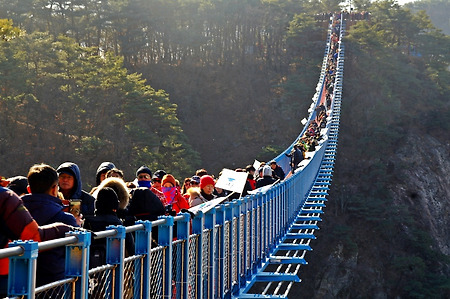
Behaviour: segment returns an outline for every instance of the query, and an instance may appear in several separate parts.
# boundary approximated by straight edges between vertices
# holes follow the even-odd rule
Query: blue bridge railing
[[[192,219],[189,213],[180,213],[175,217],[165,216],[153,222],[139,221],[133,226],[109,226],[106,231],[92,233],[82,230],[68,233],[65,238],[45,242],[15,241],[9,244],[9,248],[0,250],[0,258],[10,257],[10,268],[8,282],[8,295],[14,298],[197,298],[287,298],[292,283],[300,281],[298,274],[300,266],[306,263],[304,254],[311,249],[310,244],[324,207],[332,176],[338,136],[343,74],[344,47],[341,41],[345,27],[341,19],[338,57],[336,63],[336,72],[331,107],[328,111],[327,124],[322,130],[323,137],[314,152],[307,152],[308,157],[293,174],[286,153],[290,152],[295,142],[275,159],[289,174],[285,180],[259,192],[215,207],[206,212],[198,211]],[[39,251],[66,246],[66,279],[36,288],[35,283],[36,264]],[[321,73],[307,123],[316,117],[314,108],[322,102],[327,66],[330,60],[331,34],[336,16],[331,20]],[[89,270],[89,253],[92,238],[96,239],[107,238],[106,264]],[[134,233],[136,254],[125,258],[125,237],[126,233]],[[158,227],[158,247],[151,248],[152,229]],[[306,125],[299,137],[303,135]]]

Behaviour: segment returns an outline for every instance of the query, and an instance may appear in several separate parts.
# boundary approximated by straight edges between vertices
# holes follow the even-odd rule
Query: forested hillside
[[[137,167],[146,163],[154,170],[163,168],[178,176],[189,175],[200,166],[216,173],[223,167],[240,167],[252,163],[254,158],[268,160],[276,155],[297,136],[315,90],[324,48],[326,23],[317,21],[314,16],[323,12],[339,10],[339,1],[275,0],[140,0],[90,1],[0,0],[0,95],[0,170],[6,177],[24,173],[35,162],[46,162],[56,166],[67,160],[78,163],[88,185],[93,183],[95,170],[101,161],[110,160],[124,170],[127,179],[131,179]],[[294,298],[450,298],[450,220],[449,141],[450,38],[434,28],[424,11],[413,13],[390,1],[354,1],[356,11],[371,11],[371,20],[348,23],[342,123],[336,171],[324,222],[300,275],[303,282],[291,290]],[[444,11],[445,1],[429,1]]]

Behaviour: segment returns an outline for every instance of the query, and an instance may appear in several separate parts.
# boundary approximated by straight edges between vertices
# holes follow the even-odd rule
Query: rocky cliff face
[[[436,246],[439,251],[444,254],[450,256],[450,141],[448,138],[441,142],[431,136],[419,136],[410,134],[407,138],[407,142],[393,155],[400,165],[400,181],[391,189],[396,204],[408,206],[418,212],[418,219],[416,219],[429,233],[431,238],[436,242]]]
[[[314,251],[305,256],[309,264],[300,270],[301,283],[295,286],[290,294],[294,298],[409,298],[412,292],[404,290],[422,285],[417,292],[427,293],[423,289],[431,287],[426,275],[434,275],[448,281],[450,277],[449,262],[444,260],[450,257],[450,145],[448,137],[438,139],[428,135],[418,134],[410,132],[397,144],[394,153],[382,160],[390,177],[386,185],[389,190],[390,204],[379,209],[379,218],[375,220],[361,217],[359,210],[353,208],[359,204],[356,200],[343,201],[350,196],[344,193],[360,194],[363,199],[369,183],[364,179],[372,162],[352,159],[351,143],[343,142],[339,149],[338,162],[328,204],[319,231],[315,234],[318,238],[312,245]],[[431,293],[429,297],[441,298],[442,291],[436,294]],[[354,172],[351,177],[360,179],[347,180],[349,170]]]

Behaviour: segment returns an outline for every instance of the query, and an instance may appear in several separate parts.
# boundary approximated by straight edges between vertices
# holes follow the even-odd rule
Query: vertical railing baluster
[[[224,261],[225,257],[225,209],[224,205],[220,205],[216,210],[216,222],[219,226],[219,248],[217,258],[218,259],[217,264],[218,271],[217,274],[218,279],[217,282],[217,290],[218,294],[213,298],[221,298],[224,293],[225,289],[224,283],[226,274],[224,273],[225,269]]]
[[[189,289],[188,288],[189,264],[189,246],[190,224],[190,214],[186,213],[181,213],[177,216],[184,216],[184,218],[177,221],[177,240],[185,240],[182,253],[183,259],[182,265],[177,265],[177,277],[180,277],[180,273],[182,278],[181,285],[181,295],[176,297],[183,298],[187,298]]]
[[[242,256],[243,254],[242,262],[243,260],[243,265],[241,265],[243,270],[241,274],[240,283],[240,287],[246,286],[245,285],[246,281],[246,277],[248,266],[248,244],[249,246],[248,242],[249,238],[248,237],[249,233],[247,229],[248,225],[247,225],[249,220],[248,201],[248,197],[246,197],[242,199],[242,204],[241,209],[242,217],[244,217],[243,232],[243,249]]]
[[[260,268],[262,265],[263,254],[264,234],[263,212],[263,196],[260,194],[258,194],[258,200],[257,198],[258,204],[258,208],[259,210],[257,214],[258,220],[258,230],[256,239],[257,241],[257,257],[258,259],[257,264],[257,268]]]
[[[209,251],[209,258],[208,256],[209,261],[208,286],[207,298],[214,298],[213,294],[214,290],[214,286],[215,282],[214,283],[215,273],[215,259],[214,254],[215,244],[214,229],[216,222],[216,209],[212,209],[205,214],[205,229],[210,230],[209,239],[209,244],[207,244]]]
[[[107,227],[107,230],[116,230],[116,235],[111,237],[107,237],[106,242],[106,254],[107,256],[106,261],[108,264],[117,265],[114,271],[116,275],[112,275],[110,279],[114,279],[113,283],[107,285],[114,286],[114,298],[123,298],[123,294],[124,288],[123,289],[124,275],[124,266],[125,248],[125,244],[126,228],[123,226],[114,226],[112,225]]]
[[[151,239],[152,223],[149,221],[142,221],[140,220],[135,223],[144,225],[144,229],[136,231],[135,236],[135,251],[137,255],[143,255],[142,264],[142,270],[140,273],[140,280],[142,287],[139,293],[135,293],[138,297],[143,298],[150,298],[151,258],[150,254],[151,248]],[[139,275],[139,269],[135,268],[135,276]],[[135,286],[135,288],[141,286]]]
[[[228,260],[228,273],[225,275],[228,275],[228,286],[229,293],[225,294],[225,298],[230,297],[231,297],[232,288],[233,282],[232,283],[233,265],[233,242],[234,244],[232,232],[233,230],[233,207],[231,203],[227,203],[226,205],[225,203],[225,220],[229,223],[228,236],[228,250],[225,254],[225,258],[229,259]]]
[[[13,256],[9,258],[8,292],[9,297],[24,296],[27,298],[34,298],[35,294],[36,269],[36,265],[38,253],[38,242],[30,241],[22,241],[20,240],[9,243],[9,247],[21,246],[24,250],[24,254]]]
[[[164,283],[163,288],[164,286],[164,298],[172,298],[172,287],[173,289],[172,280],[172,258],[173,258],[172,254],[173,248],[172,249],[173,235],[173,230],[174,220],[172,216],[160,216],[159,219],[165,219],[165,223],[158,226],[158,241],[159,245],[165,247],[163,273]]]
[[[196,299],[203,299],[203,290],[202,283],[203,273],[202,269],[203,255],[202,251],[203,239],[204,216],[203,212],[199,211],[192,221],[193,234],[198,234],[196,253],[197,251],[196,271],[195,276],[196,274],[196,292],[197,290]]]
[[[235,252],[232,253],[234,262],[231,266],[235,267],[236,275],[236,279],[233,284],[233,289],[232,293],[236,295],[239,291],[239,287],[240,283],[239,284],[240,276],[240,254],[241,256],[240,249],[240,210],[241,202],[239,201],[234,201],[230,204],[232,205],[233,217],[232,222],[234,227],[234,219],[236,219],[236,244],[234,244]]]

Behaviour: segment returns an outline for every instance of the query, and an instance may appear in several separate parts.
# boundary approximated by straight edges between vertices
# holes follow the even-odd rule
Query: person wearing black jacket
[[[119,208],[119,199],[114,189],[108,187],[104,187],[98,191],[97,198],[95,202],[95,216],[87,216],[83,227],[94,232],[103,231],[110,225],[123,225],[123,222],[117,217],[117,211]],[[106,264],[106,239],[93,239],[90,251],[90,268],[94,268]],[[132,233],[126,233],[125,246],[127,256],[134,255],[134,241]]]

